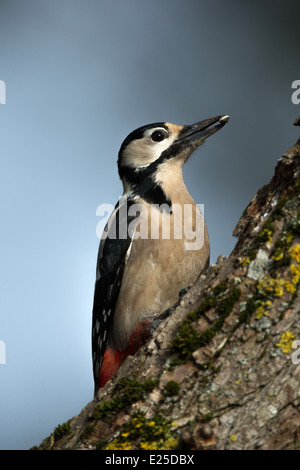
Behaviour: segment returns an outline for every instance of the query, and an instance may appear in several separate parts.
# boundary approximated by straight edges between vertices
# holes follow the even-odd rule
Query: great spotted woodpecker
[[[110,217],[100,244],[97,263],[92,326],[92,348],[95,394],[114,375],[128,355],[133,355],[148,339],[152,330],[151,325],[162,313],[177,302],[179,293],[184,288],[193,284],[201,273],[209,264],[210,248],[206,226],[198,207],[190,195],[184,183],[182,175],[182,167],[194,150],[209,136],[221,129],[230,118],[223,114],[188,126],[159,122],[141,127],[129,134],[122,144],[118,156],[118,171],[123,184],[124,192]],[[196,240],[196,246],[190,246],[192,237]],[[187,233],[185,225],[189,223],[191,230]],[[164,231],[164,225],[169,228]]]

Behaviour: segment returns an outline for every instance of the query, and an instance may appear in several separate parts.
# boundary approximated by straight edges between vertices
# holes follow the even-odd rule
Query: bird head
[[[230,117],[226,115],[222,115],[201,121],[191,125],[179,125],[166,122],[159,122],[143,126],[130,133],[123,142],[120,149],[118,157],[118,168],[120,177],[123,182],[125,192],[129,191],[141,184],[148,178],[155,180],[162,166],[175,165],[181,167],[187,160],[193,151],[199,146],[211,135],[215,133],[225,125]]]

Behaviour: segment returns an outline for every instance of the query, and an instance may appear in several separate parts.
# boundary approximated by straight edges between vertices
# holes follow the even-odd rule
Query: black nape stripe
[[[166,211],[171,214],[172,210],[172,204],[171,200],[167,197],[165,193],[159,184],[154,181],[154,176],[159,165],[163,161],[162,156],[145,168],[137,169],[139,168],[126,167],[122,167],[121,172],[121,178],[125,178],[131,186],[132,190],[132,195],[140,197],[150,204],[167,205],[169,208],[162,208],[162,212]]]
[[[133,196],[138,196],[145,201],[150,204],[154,204],[162,206],[158,208],[163,212],[172,213],[172,203],[170,199],[166,195],[162,188],[154,182],[152,178],[147,178],[142,185],[134,186],[132,193]]]

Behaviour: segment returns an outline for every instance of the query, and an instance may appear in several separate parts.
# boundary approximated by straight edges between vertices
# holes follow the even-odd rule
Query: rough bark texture
[[[216,449],[300,449],[299,407],[300,403],[299,375],[300,371],[300,348],[295,341],[300,338],[300,207],[300,185],[299,181],[300,161],[300,140],[279,159],[271,182],[260,189],[245,210],[234,232],[239,239],[230,257],[220,257],[179,301],[172,314],[159,325],[150,341],[133,357],[129,357],[115,376],[82,411],[68,422],[60,426],[40,445],[40,449]]]

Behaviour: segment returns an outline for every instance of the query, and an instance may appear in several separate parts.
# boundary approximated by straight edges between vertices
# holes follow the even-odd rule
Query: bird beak
[[[212,135],[222,128],[230,119],[228,115],[221,115],[216,117],[210,118],[199,122],[192,125],[184,126],[178,137],[175,141],[185,144],[189,147],[192,143],[196,146],[200,145],[206,138]]]

